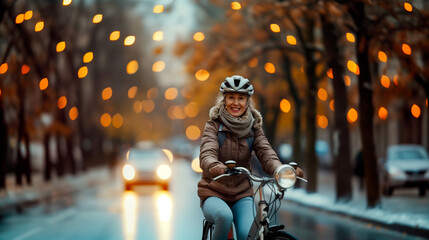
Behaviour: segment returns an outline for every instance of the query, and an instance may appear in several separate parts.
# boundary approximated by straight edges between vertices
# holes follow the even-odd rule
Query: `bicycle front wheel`
[[[271,232],[266,235],[265,239],[270,240],[297,240],[297,238],[296,238],[290,234],[284,231],[279,231],[275,232]]]

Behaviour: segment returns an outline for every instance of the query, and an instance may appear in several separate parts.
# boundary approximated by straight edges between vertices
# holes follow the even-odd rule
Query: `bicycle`
[[[297,179],[307,182],[308,181],[297,176],[295,170],[297,164],[293,162],[289,164],[285,164],[277,168],[273,177],[261,177],[254,175],[248,170],[242,167],[236,167],[236,161],[230,160],[225,162],[228,168],[228,173],[220,175],[214,178],[213,181],[223,177],[239,174],[246,174],[252,181],[260,183],[254,194],[254,198],[259,190],[258,215],[254,214],[254,222],[249,233],[248,239],[253,240],[297,240],[294,236],[281,229],[284,229],[284,225],[270,225],[270,219],[275,216],[280,207],[281,201],[287,188],[291,188],[295,183]],[[211,238],[214,228],[214,224],[204,219],[203,227],[202,240],[213,239]],[[271,196],[269,201],[266,200],[264,189],[266,185],[271,191]],[[234,240],[233,225],[228,235],[228,240]]]

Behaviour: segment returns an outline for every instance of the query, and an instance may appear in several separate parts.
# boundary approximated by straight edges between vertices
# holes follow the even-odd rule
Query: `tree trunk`
[[[25,144],[26,152],[27,153],[24,159],[23,160],[24,174],[27,184],[30,185],[32,184],[32,176],[31,159],[30,144],[30,140],[29,135],[27,130],[25,129],[24,133],[23,134],[23,139]]]
[[[2,189],[6,189],[6,176],[7,170],[8,150],[9,150],[8,145],[8,131],[5,120],[3,102],[3,98],[1,94],[0,96],[0,190]]]
[[[291,68],[290,59],[284,51],[282,60],[283,66],[285,73],[285,78],[288,84],[289,88],[289,92],[295,105],[294,109],[293,130],[293,153],[292,160],[299,164],[303,161],[302,157],[301,138],[301,117],[302,101],[299,96],[297,88],[295,84],[291,75]]]
[[[57,132],[56,137],[57,156],[58,157],[56,167],[58,177],[60,177],[64,176],[65,172],[65,156],[63,152],[63,139],[61,134]]]
[[[358,64],[361,73],[358,76],[359,99],[360,121],[360,131],[362,140],[365,182],[367,197],[367,208],[374,208],[380,206],[380,195],[377,160],[376,161],[375,148],[373,134],[373,124],[374,108],[372,100],[373,91],[370,70],[368,51],[369,45],[369,39],[366,33],[367,29],[366,28],[367,24],[365,12],[365,6],[363,2],[353,2],[353,6],[351,8],[351,12],[357,28],[356,37],[356,49]]]
[[[67,153],[67,157],[70,167],[71,173],[74,175],[76,175],[77,171],[76,161],[73,153],[74,147],[71,134],[70,135],[66,137]]]
[[[316,130],[316,123],[315,119],[316,113],[316,86],[315,79],[311,79],[310,75],[313,70],[309,69],[305,72],[307,72],[307,77],[312,80],[309,80],[307,95],[307,107],[306,118],[307,122],[306,141],[306,171],[310,180],[307,184],[307,192],[312,193],[317,192],[317,175],[318,163],[317,158],[315,152]]]
[[[47,182],[51,181],[52,178],[51,173],[52,164],[50,156],[50,133],[47,131],[45,131],[44,140],[44,180]]]
[[[314,57],[314,51],[304,46],[304,53],[306,61],[305,67],[305,71],[307,78],[308,83],[308,87],[306,99],[307,106],[306,119],[306,162],[306,170],[308,174],[308,178],[311,179],[307,185],[307,192],[312,193],[317,192],[318,176],[318,160],[316,156],[315,150],[316,134],[316,98],[317,86],[316,67],[316,63]],[[314,31],[313,27],[315,23],[311,16],[306,16],[306,25],[308,28],[306,29],[307,43],[313,44],[315,42]]]
[[[15,181],[18,186],[22,186],[22,176],[24,168],[24,158],[22,154],[21,147],[21,145],[25,129],[25,114],[24,103],[26,98],[25,95],[25,91],[21,88],[23,88],[22,83],[22,77],[18,77],[17,86],[18,93],[20,97],[19,101],[18,120],[18,126],[17,145],[16,149],[17,155],[15,156],[17,156],[15,164]]]
[[[328,66],[333,69],[333,83],[335,108],[334,115],[334,134],[333,143],[334,167],[336,179],[336,201],[345,202],[350,201],[352,197],[351,172],[350,156],[349,133],[347,118],[347,90],[343,80],[344,68],[339,62],[343,59],[338,48],[339,35],[331,18],[329,20],[329,12],[328,15],[322,15],[323,39],[326,52]]]

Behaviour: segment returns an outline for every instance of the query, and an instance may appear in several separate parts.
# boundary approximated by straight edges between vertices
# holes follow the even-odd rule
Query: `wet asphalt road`
[[[202,224],[203,217],[199,207],[199,200],[196,194],[196,186],[199,176],[191,170],[189,162],[184,161],[173,162],[173,176],[169,191],[163,191],[155,186],[143,186],[127,192],[123,191],[123,185],[118,175],[112,177],[112,181],[96,188],[83,191],[76,195],[55,198],[24,210],[23,214],[12,214],[4,216],[0,219],[0,239],[8,240],[41,239],[45,240],[56,239],[73,240],[78,239],[87,240],[114,240],[118,239],[133,240],[137,239],[184,240],[196,240],[201,238]],[[301,239],[421,239],[359,221],[313,209],[309,209],[284,200],[277,221],[286,225],[286,230]]]

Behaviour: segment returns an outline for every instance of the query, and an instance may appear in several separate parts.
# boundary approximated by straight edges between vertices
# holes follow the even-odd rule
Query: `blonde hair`
[[[216,98],[216,105],[225,105],[225,94],[223,93],[219,93],[217,97]],[[243,95],[249,96],[248,97],[247,106],[251,108],[249,109],[255,109],[255,105],[256,106],[251,96],[250,96],[246,94]]]

